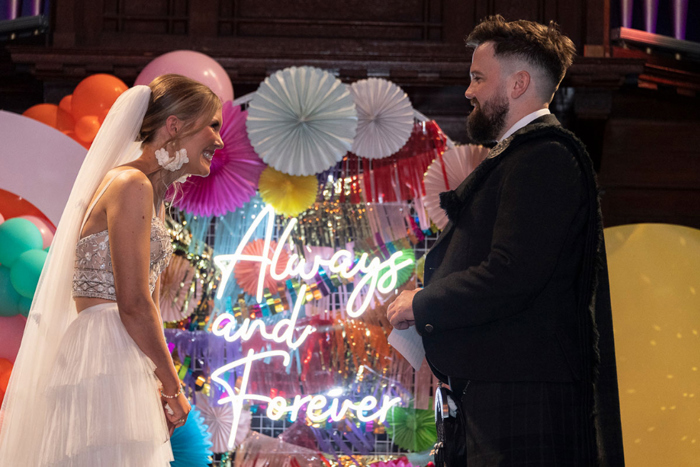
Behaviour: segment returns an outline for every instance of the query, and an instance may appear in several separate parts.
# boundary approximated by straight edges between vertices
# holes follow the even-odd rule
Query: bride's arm
[[[164,336],[159,314],[149,288],[150,239],[153,197],[151,185],[146,176],[136,171],[131,171],[114,182],[107,195],[107,219],[117,301],[121,319],[127,331],[139,347],[156,365],[156,374],[163,386],[163,394],[174,395],[180,390],[180,381],[171,359]],[[179,418],[188,412],[189,407],[183,395],[171,404]]]
[[[156,307],[160,314],[160,304],[159,300],[161,288],[161,280],[159,277],[158,279],[152,295],[152,298]]]

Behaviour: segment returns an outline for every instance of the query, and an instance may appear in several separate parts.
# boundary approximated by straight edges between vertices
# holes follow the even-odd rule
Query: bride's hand
[[[169,398],[161,397],[163,404],[168,427],[171,436],[175,428],[184,425],[186,421],[191,408],[190,404],[184,394],[180,393],[177,398]]]

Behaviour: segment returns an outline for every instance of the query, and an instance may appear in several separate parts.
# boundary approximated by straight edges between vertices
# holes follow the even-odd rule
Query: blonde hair
[[[175,137],[170,139],[167,143],[196,133],[208,125],[222,105],[220,98],[208,87],[196,81],[181,75],[173,74],[167,74],[158,77],[149,84],[151,95],[148,107],[139,134],[138,140],[145,144],[152,142],[157,131],[165,124],[168,117],[174,115],[184,122],[183,130]],[[203,118],[204,124],[196,126]]]
[[[166,141],[166,145],[194,134],[210,124],[211,120],[222,107],[221,99],[208,87],[196,81],[181,75],[173,74],[168,74],[157,77],[149,84],[151,95],[138,137],[142,144],[147,144],[153,141],[158,130],[164,126],[168,117],[173,115],[179,118],[184,124],[182,130],[174,137]],[[172,184],[173,190],[171,197],[165,197],[173,204],[183,196],[183,190],[180,183],[176,182]]]

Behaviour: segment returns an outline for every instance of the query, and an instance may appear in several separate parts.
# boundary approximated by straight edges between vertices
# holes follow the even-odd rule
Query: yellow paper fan
[[[312,175],[308,176],[295,176],[286,174],[276,170],[272,167],[268,167],[263,171],[259,180],[258,188],[263,201],[273,207],[278,214],[289,216],[295,216],[306,210],[309,206],[315,202],[318,189],[318,182],[316,176]]]

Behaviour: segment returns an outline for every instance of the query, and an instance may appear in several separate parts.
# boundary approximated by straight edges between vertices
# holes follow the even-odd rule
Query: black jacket
[[[599,462],[603,465],[624,465],[623,455],[611,309],[598,191],[592,164],[581,142],[571,133],[561,128],[554,115],[545,115],[519,130],[491,150],[490,157],[480,164],[456,190],[441,194],[441,205],[447,212],[450,222],[425,258],[425,288],[414,295],[413,308],[417,330],[421,333],[428,361],[436,375],[444,382],[448,377],[495,382],[538,381],[558,382],[583,381],[584,403],[595,426]]]
[[[583,176],[576,158],[565,144],[552,138],[533,138],[520,144],[514,144],[531,128],[532,124],[516,132],[510,145],[499,155],[484,162],[453,192],[452,198],[443,195],[443,204],[451,221],[428,254],[425,263],[425,288],[416,294],[413,304],[417,328],[422,334],[428,360],[439,375],[486,381],[571,381],[581,377],[580,357],[577,353],[576,285],[583,255],[584,229],[588,216]],[[533,122],[556,124],[556,119],[549,114]]]

